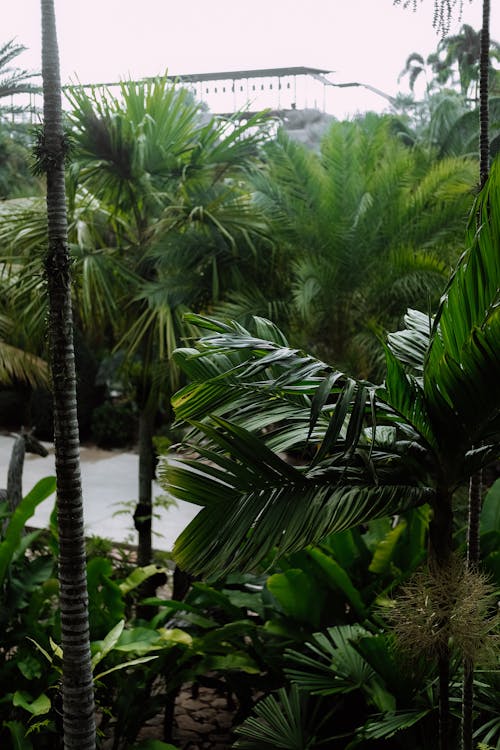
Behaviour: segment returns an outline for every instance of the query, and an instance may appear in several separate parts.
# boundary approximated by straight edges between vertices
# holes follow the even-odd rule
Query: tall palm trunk
[[[139,499],[134,515],[134,521],[138,536],[138,564],[142,566],[150,563],[152,556],[152,488],[154,455],[152,437],[153,439],[154,419],[155,415],[150,406],[147,405],[139,411]]]
[[[488,177],[489,171],[489,159],[490,157],[489,148],[489,66],[490,30],[490,0],[483,0],[482,27],[481,32],[480,55],[480,185],[483,187]]]
[[[63,658],[63,678],[62,682],[64,742],[65,750],[95,750],[94,696],[90,656],[83,513],[79,453],[79,438],[76,403],[76,380],[73,341],[70,278],[64,172],[64,140],[62,120],[59,61],[53,0],[41,0],[42,22],[42,66],[44,105],[44,141],[40,148],[47,179],[48,250],[45,264],[49,298],[49,321],[50,361],[53,386],[55,448],[60,555],[59,562],[60,603]]]
[[[490,20],[490,0],[483,0],[483,6],[480,48],[480,76],[479,80],[480,96],[480,134],[479,138],[480,162],[480,187],[483,188],[488,178],[490,153],[489,143],[489,75]],[[469,494],[468,524],[467,537],[467,567],[474,570],[479,565],[480,555],[479,525],[482,500],[482,473],[480,471],[470,479]],[[474,664],[471,659],[465,658],[463,668],[462,717],[462,750],[473,750],[474,745],[473,738],[474,669]]]

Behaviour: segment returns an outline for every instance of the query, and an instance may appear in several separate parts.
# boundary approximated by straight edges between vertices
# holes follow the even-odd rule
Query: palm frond
[[[315,633],[303,652],[287,649],[286,654],[286,662],[285,673],[292,682],[312,695],[326,695],[342,694],[365,687],[375,678],[375,672],[354,647],[352,642],[371,635],[359,625],[345,625],[329,628],[324,632]]]
[[[419,374],[423,373],[425,358],[429,347],[432,322],[432,318],[417,310],[409,309],[404,317],[405,329],[393,333],[389,333],[387,337],[387,343],[390,350],[399,361],[409,366]]]
[[[4,341],[0,340],[0,383],[3,385],[11,385],[17,382],[22,382],[27,384],[34,388],[41,386],[47,386],[49,379],[49,372],[47,363],[42,358],[13,346]]]
[[[498,387],[500,372],[500,356],[498,345],[500,338],[500,258],[497,239],[500,232],[500,187],[499,166],[498,161],[492,167],[490,179],[478,199],[469,230],[470,247],[463,256],[449,283],[434,321],[432,339],[424,369],[424,390],[432,418],[436,423],[436,431],[441,431],[443,444],[452,430],[456,430],[454,445],[469,448],[491,432],[492,425],[496,422],[500,408],[500,394]],[[480,223],[476,230],[476,216]]]
[[[199,350],[181,349],[175,355],[177,362],[193,381],[172,398],[177,417],[188,420],[193,427],[188,448],[199,455],[197,460],[167,461],[162,475],[172,495],[206,506],[178,540],[175,553],[185,567],[214,570],[253,565],[275,547],[280,554],[300,549],[334,531],[420,503],[432,496],[424,481],[425,472],[412,471],[416,483],[410,486],[404,478],[413,452],[408,445],[417,438],[419,430],[403,425],[392,405],[379,400],[371,384],[354,381],[314,358],[288,346],[282,334],[269,322],[257,318],[258,331],[268,339],[255,337],[236,323],[224,323],[192,315],[188,319],[213,331],[199,342]],[[391,445],[378,443],[377,422],[393,425],[394,439]],[[293,450],[304,456],[304,465],[299,471],[277,454]]]
[[[241,726],[236,729],[236,733],[241,738],[236,741],[233,747],[239,750],[273,750],[277,748],[284,750],[312,750],[316,745],[316,739],[325,717],[321,720],[314,709],[310,708],[308,699],[300,694],[296,687],[292,686],[289,693],[284,689],[280,689],[276,695],[272,694],[261,700],[256,706],[252,716],[246,719]]]

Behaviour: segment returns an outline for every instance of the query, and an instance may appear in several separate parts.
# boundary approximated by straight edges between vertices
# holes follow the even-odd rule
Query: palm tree
[[[462,235],[463,221],[470,207],[476,166],[471,159],[446,159],[436,163],[418,148],[408,149],[392,131],[395,119],[369,116],[358,121],[335,123],[324,137],[319,155],[289,140],[283,132],[267,148],[268,169],[257,172],[254,183],[258,208],[272,223],[277,255],[287,266],[293,316],[292,329],[301,335],[301,343],[341,366],[365,377],[376,373],[376,358],[383,359],[376,334],[379,329],[397,326],[409,304],[427,306],[437,301],[440,291],[454,261],[456,243]]]
[[[469,156],[480,160],[480,141],[479,134],[480,108],[470,109],[458,92],[446,91],[431,95],[424,104],[428,111],[422,124],[419,126],[416,141],[424,147],[431,148],[439,159],[451,156]],[[488,105],[491,116],[491,132],[485,136],[489,139],[488,151],[494,156],[499,151],[500,117],[500,98],[496,96],[489,99]]]
[[[490,157],[489,126],[489,89],[490,67],[490,0],[483,0],[483,21],[480,36],[480,65],[479,80],[480,102],[479,112],[480,126],[479,144],[480,160],[480,186],[484,187],[488,178]],[[474,570],[478,567],[480,559],[480,538],[479,531],[482,500],[482,471],[480,470],[471,477],[469,488],[469,500],[467,534],[467,565],[470,570]],[[462,744],[463,750],[473,750],[473,714],[474,692],[474,661],[470,658],[464,658],[463,694],[462,699]],[[482,216],[479,212],[476,218],[478,224],[482,221]]]
[[[244,125],[207,117],[188,91],[171,86],[165,78],[139,83],[123,82],[120,88],[120,99],[104,88],[88,92],[82,88],[73,89],[68,96],[73,107],[70,117],[76,146],[75,167],[79,184],[107,210],[115,248],[112,256],[124,271],[120,278],[125,284],[112,283],[116,311],[110,321],[116,347],[125,351],[129,362],[135,362],[135,397],[139,412],[139,499],[134,518],[139,537],[139,564],[146,564],[151,558],[151,491],[154,466],[152,437],[160,399],[177,385],[176,374],[168,359],[182,332],[182,313],[187,306],[199,308],[217,297],[219,288],[242,277],[235,260],[241,257],[243,247],[251,248],[250,236],[262,233],[262,221],[250,211],[248,194],[241,181],[266,132],[259,116]]]
[[[32,83],[32,78],[37,78],[40,74],[30,72],[26,70],[13,67],[10,65],[14,59],[26,50],[26,46],[16,43],[13,38],[0,46],[0,99],[3,99],[25,93],[34,93],[40,89]],[[0,117],[7,112],[10,114],[14,111],[13,107],[0,107]]]
[[[500,232],[500,164],[496,163],[475,207],[483,218],[479,232],[473,218],[468,232],[467,249],[449,283],[434,320],[424,313],[408,311],[405,330],[389,336],[387,346],[387,374],[383,387],[355,380],[291,346],[274,326],[258,318],[253,335],[237,324],[196,319],[211,331],[195,349],[179,349],[176,359],[193,381],[173,398],[177,418],[191,422],[190,457],[168,459],[163,469],[164,486],[174,496],[197,503],[203,508],[177,540],[173,554],[180,566],[199,574],[251,568],[264,558],[299,550],[331,533],[380,516],[395,514],[428,501],[433,511],[429,540],[429,563],[432,576],[451,565],[453,554],[452,532],[454,491],[482,466],[497,459],[500,442],[500,357],[497,344],[500,333],[500,263],[496,240]],[[451,622],[443,612],[436,647],[440,678],[440,750],[452,748],[449,702],[449,643]],[[280,454],[291,451],[302,457],[302,467],[290,466]]]
[[[79,462],[79,439],[76,412],[76,380],[73,345],[69,255],[68,250],[64,171],[66,144],[62,124],[61,91],[58,50],[53,0],[42,0],[42,70],[44,101],[44,135],[38,147],[38,159],[46,173],[47,189],[48,249],[45,264],[49,303],[50,363],[53,387],[55,447],[59,538],[59,579],[62,647],[63,651],[63,681],[62,685],[64,745],[67,750],[93,750],[95,746],[95,729],[93,685],[90,655],[82,495]]]
[[[151,482],[154,468],[152,434],[160,404],[168,405],[168,394],[177,387],[178,374],[169,361],[170,354],[182,337],[191,333],[181,317],[185,309],[204,309],[228,289],[248,284],[246,272],[257,265],[255,242],[266,232],[264,222],[252,208],[244,179],[246,169],[255,160],[259,144],[266,135],[268,120],[259,117],[240,127],[236,122],[209,119],[186,91],[170,86],[164,79],[140,83],[124,82],[120,99],[104,88],[89,93],[79,88],[69,93],[75,108],[71,116],[75,145],[74,158],[67,178],[70,247],[74,270],[73,299],[77,325],[97,348],[115,348],[127,354],[127,365],[140,413],[140,452],[139,505],[135,517],[140,536],[140,561],[148,562],[151,554]],[[7,201],[0,239],[10,249],[9,268],[15,275],[20,267],[30,272],[20,276],[16,300],[19,311],[30,305],[31,315],[43,320],[43,298],[39,293],[35,296],[27,281],[35,280],[46,231],[40,200]]]
[[[460,90],[463,97],[477,103],[480,73],[481,47],[482,30],[476,31],[469,25],[464,24],[457,35],[443,38],[438,47],[438,53],[436,57],[436,69],[448,71],[445,80],[453,80],[455,65],[458,71]],[[488,56],[484,74],[489,78],[495,74],[495,70],[492,64],[492,59],[498,60],[500,56],[500,45],[496,42],[491,42],[488,35],[489,43],[487,49]]]

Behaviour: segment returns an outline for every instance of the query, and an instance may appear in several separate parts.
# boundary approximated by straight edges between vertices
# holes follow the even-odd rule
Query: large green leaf
[[[10,733],[11,744],[12,750],[33,750],[33,745],[30,740],[26,736],[26,729],[20,721],[6,721],[2,724]]]
[[[408,310],[404,317],[405,329],[394,333],[389,333],[387,337],[387,342],[388,346],[398,361],[409,366],[417,373],[423,372],[425,358],[429,347],[432,321],[430,317],[419,311],[411,309]]]
[[[393,562],[393,554],[400,538],[406,529],[407,523],[403,518],[394,528],[390,530],[382,540],[378,543],[369,567],[370,572],[378,574],[385,573]]]
[[[367,612],[363,600],[359,591],[353,583],[347,571],[343,569],[339,563],[330,555],[325,554],[321,549],[312,547],[308,551],[308,555],[312,558],[322,571],[330,585],[335,589],[340,589],[346,597],[349,603],[353,608],[361,619],[365,619]]]
[[[387,713],[381,716],[380,719],[372,719],[367,722],[363,728],[363,736],[370,740],[387,739],[392,737],[399,732],[409,729],[429,715],[432,709],[418,710],[410,710]]]
[[[500,533],[500,479],[497,479],[496,481],[489,490],[485,497],[481,513],[481,533],[495,532]]]
[[[324,603],[320,590],[314,585],[314,581],[304,570],[291,568],[281,573],[275,573],[268,578],[266,585],[268,589],[278,601],[286,615],[301,622],[310,624],[315,628],[319,627],[322,608]]]
[[[27,520],[33,515],[38,505],[55,492],[56,486],[55,477],[47,477],[39,480],[33,488],[22,500],[12,515],[6,531],[4,540],[0,544],[0,586],[3,582],[9,565],[22,538],[22,532]]]
[[[51,702],[49,697],[44,693],[40,694],[37,698],[33,698],[30,694],[25,691],[15,691],[12,701],[14,706],[21,707],[33,716],[40,716],[49,712],[51,707]]]

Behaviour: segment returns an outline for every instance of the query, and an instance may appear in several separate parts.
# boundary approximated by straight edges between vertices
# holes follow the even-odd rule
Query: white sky
[[[113,82],[121,78],[152,76],[167,71],[174,74],[291,66],[312,66],[336,72],[332,79],[339,82],[361,81],[393,95],[407,87],[406,81],[396,81],[409,54],[415,50],[425,55],[435,49],[439,39],[432,27],[433,0],[424,0],[415,13],[394,5],[390,0],[197,0],[55,0],[63,83],[78,80],[82,83]],[[40,70],[40,0],[0,0],[1,44],[13,37],[30,49],[17,59],[18,66]],[[338,117],[369,109],[383,109],[384,99],[359,88],[333,91],[334,103],[328,107]],[[481,0],[464,1],[463,21],[478,29],[481,24]],[[500,41],[500,8],[492,2],[491,37]],[[454,23],[450,33],[457,33],[460,24]]]

